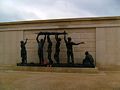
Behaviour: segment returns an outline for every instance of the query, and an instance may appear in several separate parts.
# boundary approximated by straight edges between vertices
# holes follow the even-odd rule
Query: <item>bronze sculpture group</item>
[[[70,64],[74,64],[74,60],[73,49],[73,45],[85,44],[84,43],[84,42],[77,43],[73,42],[72,41],[71,37],[66,38],[66,34],[68,34],[64,31],[63,33],[53,32],[41,32],[37,34],[36,40],[38,44],[38,49],[39,63],[40,65],[44,65],[44,50],[43,50],[46,39],[47,37],[48,46],[47,50],[48,54],[48,57],[49,63],[47,64],[52,65],[53,63],[53,61],[51,57],[52,51],[52,42],[50,38],[51,35],[55,35],[56,44],[55,47],[55,51],[54,58],[56,62],[56,64],[60,64],[60,60],[59,55],[60,51],[61,37],[60,39],[59,35],[64,35],[64,40],[66,45],[67,51],[67,63]],[[26,64],[27,62],[27,53],[25,45],[26,45],[27,41],[27,38],[25,42],[23,41],[21,41],[21,52],[22,64]],[[94,61],[92,56],[90,55],[88,51],[86,51],[85,54],[86,55],[84,61],[83,59],[83,64],[86,65],[94,65]],[[39,36],[42,36],[40,35],[44,35],[44,39],[40,39],[39,41]]]

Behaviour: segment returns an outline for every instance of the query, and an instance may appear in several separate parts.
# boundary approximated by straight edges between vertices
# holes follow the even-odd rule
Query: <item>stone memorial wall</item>
[[[38,47],[36,39],[37,35],[36,33],[43,32],[62,32],[66,31],[68,33],[67,36],[70,36],[74,42],[85,42],[85,44],[77,45],[79,46],[74,46],[74,53],[75,63],[82,63],[83,60],[85,51],[89,51],[92,55],[95,60],[96,64],[98,67],[116,65],[120,65],[120,59],[119,61],[120,55],[120,35],[120,17],[99,17],[95,18],[83,18],[67,19],[47,20],[26,21],[0,23],[0,65],[16,65],[16,63],[19,63],[21,59],[20,54],[20,41],[25,39],[28,38],[28,41],[26,45],[27,53],[27,59],[29,63],[31,62],[35,62],[35,63],[39,62],[38,56],[37,53],[37,49]],[[61,44],[60,51],[60,59],[62,63],[66,63],[67,54],[66,53],[66,48],[63,35],[60,35],[61,39],[62,39]],[[53,43],[52,51],[52,58],[54,62],[54,60],[53,56],[55,49],[55,35],[50,35],[51,39]],[[47,41],[45,42],[44,51],[45,54],[44,57],[47,62]]]

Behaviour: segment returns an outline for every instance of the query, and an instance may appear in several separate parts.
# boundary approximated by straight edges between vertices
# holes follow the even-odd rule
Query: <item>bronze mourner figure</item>
[[[39,40],[39,38],[40,34],[38,33],[36,40],[37,40],[38,46],[38,52],[39,60],[39,64],[44,64],[44,58],[43,49],[46,38],[46,34],[44,38],[44,39]]]
[[[47,35],[48,48],[47,53],[48,51],[48,57],[49,63],[50,65],[54,63],[53,62],[51,58],[52,50],[52,42],[49,35]]]
[[[22,64],[26,64],[27,62],[27,53],[25,45],[26,45],[28,39],[26,39],[25,43],[24,41],[20,41],[21,45],[21,52]]]
[[[56,43],[55,51],[54,58],[57,64],[61,63],[60,62],[59,57],[60,48],[60,44],[61,38],[58,38],[58,35],[55,35]]]
[[[85,55],[86,55],[84,60],[83,61],[83,65],[86,65],[91,66],[89,65],[94,66],[94,60],[91,54],[87,51],[86,50]]]
[[[67,50],[67,63],[70,63],[74,64],[74,60],[73,49],[73,45],[75,45],[84,44],[84,42],[76,43],[75,43],[71,41],[71,37],[68,37],[68,40],[66,40],[66,35],[64,35],[64,40],[66,44]],[[70,58],[71,56],[71,60]],[[72,62],[70,62],[70,61],[71,61]]]

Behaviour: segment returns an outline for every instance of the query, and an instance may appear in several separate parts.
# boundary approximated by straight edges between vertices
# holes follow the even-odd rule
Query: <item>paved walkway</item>
[[[64,73],[46,72],[37,72],[19,71],[14,71],[6,70],[4,71],[0,71],[0,90],[120,90],[120,71],[109,71],[107,72],[101,71],[98,73],[79,73]]]

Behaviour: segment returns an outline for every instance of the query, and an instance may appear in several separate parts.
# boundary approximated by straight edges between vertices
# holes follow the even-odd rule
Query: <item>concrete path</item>
[[[0,71],[0,90],[120,90],[120,71],[109,71],[103,72],[105,71],[101,71],[98,73],[64,73],[46,72],[35,72],[23,71],[19,71],[3,70],[5,71]]]

